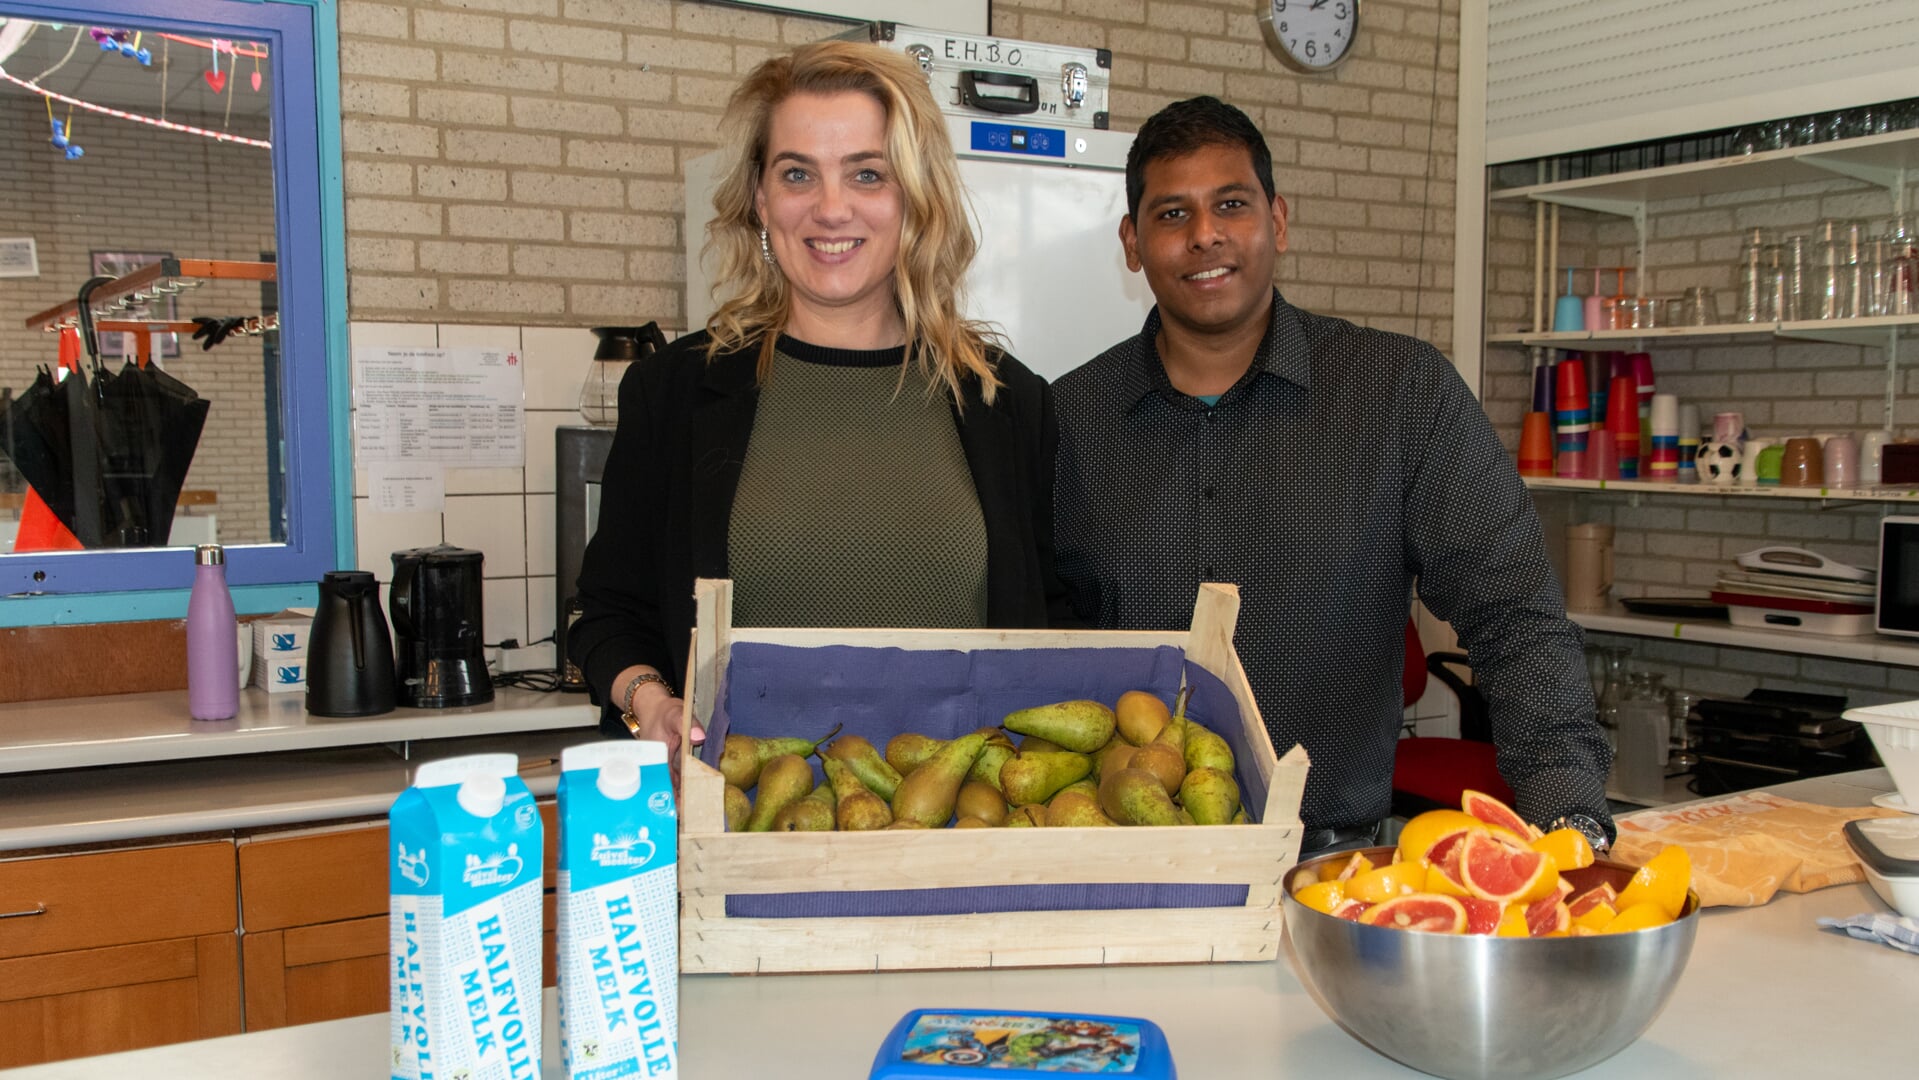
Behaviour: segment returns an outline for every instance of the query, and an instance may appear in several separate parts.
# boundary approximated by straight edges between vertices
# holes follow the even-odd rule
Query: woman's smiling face
[[[770,118],[765,157],[755,203],[772,252],[792,292],[794,327],[803,338],[805,324],[865,323],[891,319],[896,305],[895,275],[902,230],[903,196],[886,153],[886,118],[881,104],[866,92],[797,93],[775,107]]]

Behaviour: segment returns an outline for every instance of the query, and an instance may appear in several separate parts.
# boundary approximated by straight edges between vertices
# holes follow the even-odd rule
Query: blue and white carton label
[[[517,774],[518,759],[513,754],[481,754],[423,764],[389,813],[391,1036],[392,1080],[539,1080],[542,1039],[542,907],[543,827],[534,799]]]
[[[664,744],[607,741],[564,750],[558,791],[560,826],[557,950],[562,1055],[568,1080],[607,1080],[624,1077],[676,1078],[678,945],[677,818]]]

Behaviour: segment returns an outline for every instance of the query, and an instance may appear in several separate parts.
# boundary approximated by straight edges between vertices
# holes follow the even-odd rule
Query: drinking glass
[[[1742,251],[1737,269],[1738,297],[1736,321],[1749,324],[1767,321],[1769,290],[1769,279],[1766,244],[1749,241]]]
[[[1711,290],[1702,286],[1688,287],[1684,293],[1684,310],[1687,323],[1696,326],[1716,325],[1719,321],[1715,296]]]

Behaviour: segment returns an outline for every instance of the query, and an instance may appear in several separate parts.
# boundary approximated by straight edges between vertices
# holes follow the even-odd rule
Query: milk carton
[[[538,1080],[542,1033],[542,822],[512,754],[480,754],[422,764],[389,813],[390,881],[391,1078],[402,1080]]]
[[[664,744],[656,742],[607,741],[564,750],[558,792],[561,842],[558,893],[557,959],[562,1053],[568,1080],[610,1080],[617,1077],[677,1078],[677,988],[678,966],[677,820]]]

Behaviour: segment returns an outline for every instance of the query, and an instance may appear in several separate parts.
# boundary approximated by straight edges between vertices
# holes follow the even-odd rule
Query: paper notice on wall
[[[516,467],[524,464],[523,374],[519,349],[473,347],[437,349],[394,348],[371,346],[353,350],[353,393],[356,462],[365,467],[378,462],[415,464],[433,462],[464,467]]]
[[[380,512],[440,512],[444,509],[445,486],[445,466],[437,462],[398,463],[376,462],[368,465],[371,508]]]

